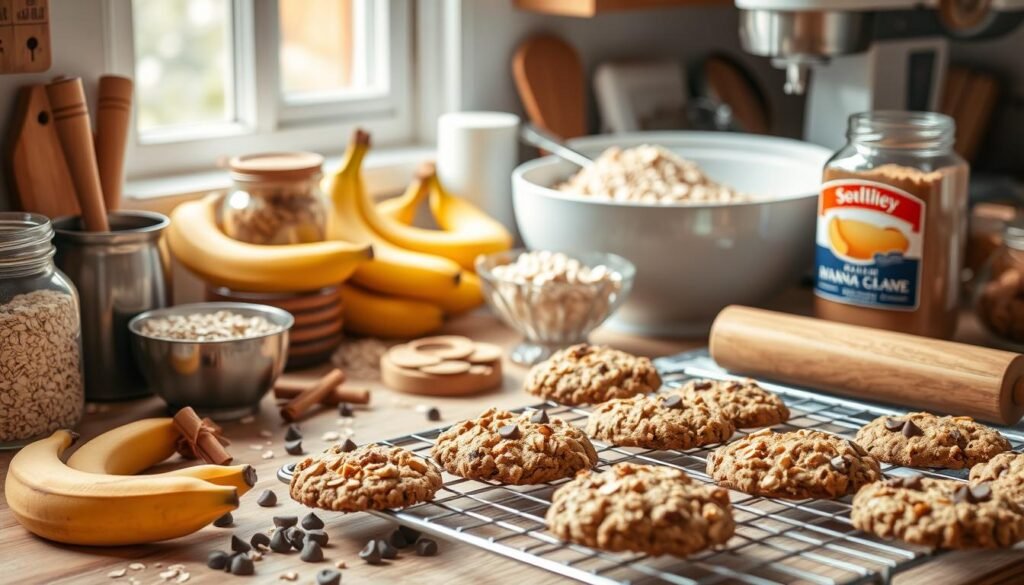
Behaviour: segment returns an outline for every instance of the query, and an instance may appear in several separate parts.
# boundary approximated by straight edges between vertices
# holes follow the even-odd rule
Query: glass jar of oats
[[[70,280],[54,266],[53,230],[50,221],[43,215],[15,212],[0,213],[0,448],[15,448],[62,428],[72,428],[79,422],[84,405],[79,304],[77,292]]]
[[[815,311],[820,318],[938,338],[952,338],[957,324],[961,269],[963,264],[967,222],[968,164],[953,151],[955,124],[951,117],[932,112],[873,111],[850,116],[847,145],[826,164],[819,200],[816,255]]]
[[[319,154],[304,152],[288,152],[249,155],[232,158],[229,164],[234,186],[224,199],[220,221],[224,232],[232,238],[254,244],[273,245],[315,242],[325,240],[326,209],[320,183],[323,158]]]

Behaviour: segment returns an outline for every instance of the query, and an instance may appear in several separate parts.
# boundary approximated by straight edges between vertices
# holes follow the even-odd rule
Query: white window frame
[[[239,89],[234,105],[237,121],[221,124],[205,124],[197,129],[178,129],[164,133],[152,133],[143,143],[133,121],[127,148],[128,180],[163,176],[212,169],[222,157],[261,151],[302,150],[335,153],[343,149],[349,134],[358,126],[371,131],[375,143],[407,145],[416,142],[418,112],[414,111],[415,67],[413,60],[413,4],[411,0],[387,0],[386,18],[374,19],[382,26],[387,26],[386,43],[380,42],[375,49],[386,52],[388,76],[387,93],[356,96],[339,101],[286,104],[280,88],[278,0],[231,0],[235,67],[235,87]],[[104,0],[105,44],[108,71],[133,78],[135,57],[132,26],[131,0]]]

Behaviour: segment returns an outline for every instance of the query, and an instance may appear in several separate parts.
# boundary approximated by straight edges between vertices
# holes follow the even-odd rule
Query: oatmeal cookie
[[[990,483],[994,490],[1003,494],[1024,506],[1024,454],[1005,452],[996,455],[987,462],[977,464],[971,468],[969,476],[971,484]]]
[[[1011,449],[1009,442],[996,431],[976,422],[969,417],[938,416],[925,412],[916,412],[901,416],[884,416],[877,418],[861,428],[857,435],[857,441],[881,461],[901,466],[958,469],[969,467],[987,461],[997,454]]]
[[[949,549],[1009,547],[1024,538],[1024,517],[1016,506],[1006,500],[987,483],[970,485],[951,479],[936,479],[913,476],[879,482],[865,487],[854,497],[851,518],[855,528],[885,538],[893,538],[916,544]]]
[[[709,406],[699,398],[687,402],[678,393],[654,396],[639,396],[608,401],[597,406],[590,415],[586,433],[593,438],[619,446],[629,446],[653,449],[688,449],[725,441],[736,431],[733,422],[718,409]]]
[[[736,381],[692,380],[678,390],[687,401],[691,401],[699,397],[723,410],[726,415],[731,418],[737,428],[745,428],[771,426],[785,422],[790,416],[789,410],[780,397],[764,389],[752,380]]]
[[[595,449],[583,431],[557,418],[549,418],[543,410],[518,414],[493,408],[486,411],[477,418],[460,422],[439,435],[431,452],[434,459],[448,472],[468,479],[493,480],[501,483],[520,485],[544,483],[573,475],[596,464],[598,459]]]
[[[405,449],[370,444],[347,451],[347,445],[337,444],[318,454],[309,456],[296,464],[289,491],[292,499],[307,506],[346,512],[399,508],[430,500],[442,485],[441,473],[433,464]]]
[[[615,398],[625,398],[654,391],[661,387],[661,379],[650,360],[607,347],[578,344],[559,351],[546,361],[536,366],[530,371],[525,384],[526,392],[568,405],[595,404]]]
[[[707,473],[723,486],[754,495],[794,499],[815,498],[834,498],[857,492],[861,487],[881,478],[879,463],[855,442],[827,433],[806,429],[791,432],[779,433],[764,429],[715,450],[707,459]]]
[[[733,535],[735,528],[728,492],[724,489],[695,482],[683,471],[666,467],[620,463],[600,473],[592,471],[581,474],[555,492],[546,517],[548,528],[553,534],[564,540],[612,552],[629,551],[658,555],[665,554],[684,556],[727,541]]]

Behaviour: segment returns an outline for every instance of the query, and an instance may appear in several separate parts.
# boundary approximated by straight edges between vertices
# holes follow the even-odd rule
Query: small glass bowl
[[[524,340],[512,349],[510,356],[514,362],[524,365],[531,365],[546,359],[557,350],[578,343],[586,342],[589,334],[613,314],[628,296],[632,288],[636,271],[634,264],[622,257],[611,253],[591,252],[568,255],[590,268],[602,265],[620,277],[617,282],[607,281],[584,283],[547,282],[542,284],[499,277],[492,272],[495,267],[515,262],[526,249],[518,249],[477,257],[476,270],[482,281],[484,298],[501,320],[524,336]]]

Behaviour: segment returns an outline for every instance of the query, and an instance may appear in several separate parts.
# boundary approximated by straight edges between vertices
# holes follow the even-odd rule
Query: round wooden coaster
[[[344,336],[340,334],[307,342],[303,342],[290,344],[288,354],[290,359],[293,356],[305,356],[322,352],[332,352],[341,342]]]
[[[430,366],[436,366],[444,361],[441,357],[431,354],[420,352],[413,349],[406,345],[400,345],[392,348],[387,352],[393,363],[400,367],[406,368],[417,369]]]
[[[207,287],[207,300],[264,304],[276,307],[291,312],[319,309],[338,304],[340,297],[339,287],[327,287],[316,291],[292,293],[260,293],[236,291],[222,287]]]
[[[290,342],[298,344],[320,340],[329,337],[335,336],[341,332],[343,323],[340,318],[332,321],[301,327],[294,327],[290,330],[289,335]]]
[[[454,360],[447,360],[435,365],[421,367],[417,369],[422,373],[446,376],[461,374],[466,373],[471,371],[471,365],[469,362]]]
[[[342,319],[343,311],[342,303],[333,303],[325,307],[302,311],[296,311],[292,312],[295,328],[309,326]]]
[[[465,359],[474,364],[487,364],[491,362],[501,360],[504,351],[498,346],[493,344],[481,342],[476,342],[473,353]]]
[[[467,363],[467,371],[457,374],[432,374],[416,369],[398,367],[390,358],[390,353],[385,353],[381,360],[381,379],[386,386],[397,391],[415,394],[441,396],[456,396],[473,394],[499,387],[502,383],[501,361],[497,361],[485,366],[472,366]]]
[[[475,343],[471,339],[461,336],[447,335],[422,338],[408,343],[409,348],[420,353],[430,354],[446,360],[461,360],[466,358],[475,351]]]

